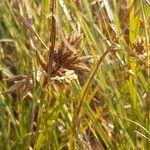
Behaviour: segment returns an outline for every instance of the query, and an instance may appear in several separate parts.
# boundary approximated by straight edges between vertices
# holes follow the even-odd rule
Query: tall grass
[[[38,150],[43,149],[87,149],[91,150],[108,149],[141,149],[145,150],[150,148],[150,50],[150,4],[148,0],[111,0],[113,1],[105,0],[41,0],[43,1],[35,0],[3,0],[0,4],[0,85],[0,149],[34,149]],[[61,46],[62,48],[62,55],[66,54],[67,49],[78,50],[78,59],[86,58],[86,62],[77,67],[72,66],[73,73],[67,78],[64,73],[52,75],[53,61],[57,64],[60,60],[55,59],[55,51]],[[72,36],[83,34],[82,44],[80,47],[68,41]],[[61,41],[66,46],[66,52],[63,48]],[[61,63],[66,62],[65,58]],[[86,71],[90,68],[90,72]]]

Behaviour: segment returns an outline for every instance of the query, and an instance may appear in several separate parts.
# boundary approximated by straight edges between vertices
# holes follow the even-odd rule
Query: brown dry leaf
[[[14,77],[4,79],[4,81],[12,82],[22,80],[28,78],[28,76],[26,75],[15,75],[17,76],[12,76]]]
[[[23,80],[17,82],[13,85],[6,91],[2,92],[1,94],[10,94],[15,92],[20,88],[27,83],[27,79],[23,79]]]
[[[7,90],[1,93],[2,94],[9,94],[14,93],[19,89],[23,89],[22,96],[22,97],[26,97],[24,96],[31,90],[33,83],[32,84],[32,79],[29,77],[25,75],[16,75],[18,76],[14,76],[8,79],[4,79],[8,82],[13,82],[14,84]]]

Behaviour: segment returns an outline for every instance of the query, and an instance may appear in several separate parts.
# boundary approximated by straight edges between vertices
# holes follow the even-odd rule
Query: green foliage
[[[150,145],[150,32],[149,28],[150,20],[150,4],[148,0],[131,1],[123,0],[79,0],[56,0],[56,6],[54,12],[56,20],[56,35],[55,48],[57,49],[61,44],[62,39],[69,35],[83,33],[83,41],[79,51],[80,56],[84,56],[91,57],[86,64],[92,71],[88,73],[81,70],[74,70],[79,79],[69,81],[66,84],[66,80],[59,81],[63,78],[54,77],[56,81],[50,80],[47,86],[43,87],[45,76],[37,59],[35,48],[39,51],[40,56],[48,60],[48,50],[50,46],[50,38],[54,29],[52,25],[52,13],[50,9],[52,0],[28,0],[24,1],[16,0],[5,0],[0,5],[0,92],[0,149],[34,149],[38,150],[45,149],[96,149],[94,150],[103,149],[149,149]],[[34,31],[30,30],[28,25],[26,25],[15,12],[16,10],[24,19],[28,20]],[[28,77],[20,77],[14,83],[8,79],[18,75],[25,75]]]

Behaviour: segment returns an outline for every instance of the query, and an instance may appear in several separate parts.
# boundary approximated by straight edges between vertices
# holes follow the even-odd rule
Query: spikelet
[[[134,39],[133,46],[134,48],[136,53],[140,54],[144,54],[143,53],[145,50],[145,39],[141,37],[138,37],[135,41]]]
[[[134,40],[132,44],[134,49],[133,51],[129,53],[129,56],[132,57],[136,58],[137,63],[138,61],[139,66],[142,66],[139,68],[143,70],[144,73],[144,70],[142,69],[148,68],[150,67],[150,63],[147,61],[150,55],[150,52],[148,50],[149,45],[146,44],[145,39],[146,38],[138,36],[138,38]]]
[[[54,61],[56,62],[57,66],[59,66],[61,68],[77,71],[90,71],[90,70],[85,64],[83,60],[82,62],[83,58],[83,56],[81,60],[81,58],[78,54],[78,50],[80,47],[83,39],[83,35],[81,34],[79,35],[75,34],[73,35],[72,35],[65,39],[63,39],[59,47],[54,53]]]

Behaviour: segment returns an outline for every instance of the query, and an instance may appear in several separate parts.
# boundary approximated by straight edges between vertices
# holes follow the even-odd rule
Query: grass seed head
[[[60,67],[71,70],[78,71],[90,71],[90,70],[86,65],[83,60],[83,56],[81,60],[81,58],[78,53],[78,51],[81,45],[83,39],[83,35],[81,34],[79,35],[76,34],[69,36],[64,40],[63,39],[58,49],[56,51],[55,49],[54,56],[54,61],[55,61],[57,66]]]
[[[135,41],[134,39],[133,46],[135,50],[135,52],[137,52],[139,54],[143,54],[143,53],[145,50],[145,39],[141,37],[138,37]]]

